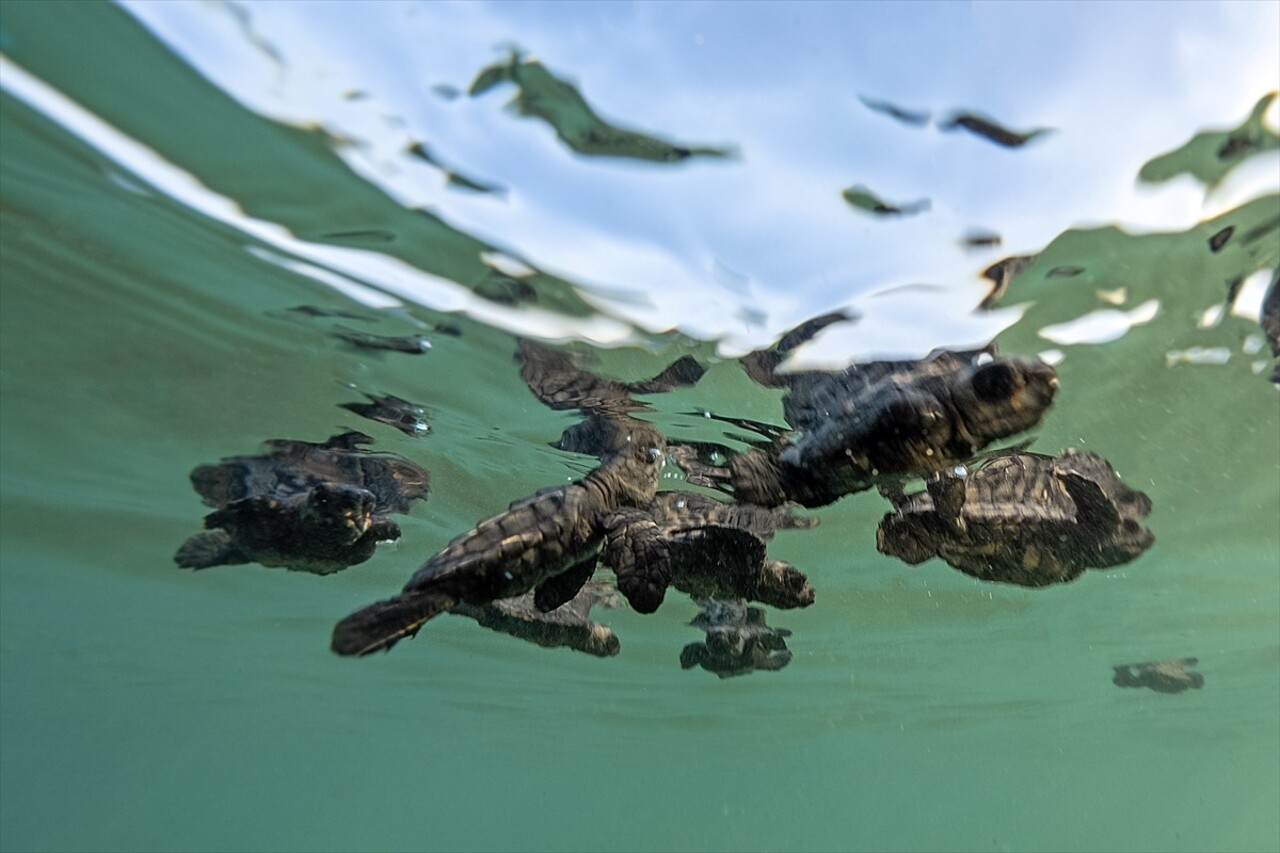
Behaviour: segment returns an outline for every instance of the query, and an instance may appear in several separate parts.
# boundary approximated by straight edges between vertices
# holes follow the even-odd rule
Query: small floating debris
[[[1113,683],[1120,688],[1147,688],[1157,692],[1168,693],[1180,693],[1190,689],[1201,689],[1205,681],[1202,674],[1188,670],[1199,663],[1195,656],[1181,659],[1120,665],[1114,665]]]
[[[425,407],[392,395],[371,395],[364,392],[359,392],[368,399],[369,403],[346,403],[338,404],[340,408],[346,409],[371,420],[388,425],[411,437],[417,437],[429,434],[430,428],[426,419],[427,413]]]
[[[1208,348],[1196,346],[1183,350],[1171,350],[1166,353],[1166,366],[1170,368],[1183,364],[1210,365],[1221,365],[1227,363],[1232,355],[1226,347],[1214,347]]]
[[[505,194],[506,189],[501,185],[469,177],[447,166],[435,156],[422,141],[414,141],[404,148],[406,153],[441,171],[450,185],[476,192],[488,194]]]
[[[386,229],[361,229],[357,230],[324,233],[320,235],[321,239],[339,241],[369,243],[373,242],[382,243],[394,242],[398,237],[395,233]]]
[[[1106,290],[1100,289],[1095,292],[1100,301],[1116,306],[1121,306],[1127,301],[1128,295],[1126,287],[1114,288],[1116,289]]]
[[[961,242],[964,247],[970,249],[997,247],[1001,245],[1002,241],[1001,235],[998,232],[974,229],[966,232],[962,238]]]
[[[1001,146],[1009,148],[1020,147],[1035,139],[1051,132],[1052,128],[1037,128],[1024,132],[1014,131],[990,119],[975,113],[967,112],[958,112],[938,124],[939,130],[950,131],[961,128]]]
[[[931,117],[931,113],[927,111],[909,110],[887,101],[872,99],[860,94],[858,99],[867,107],[873,111],[886,115],[904,124],[920,127],[926,125]]]
[[[1086,270],[1082,267],[1071,265],[1060,265],[1052,268],[1045,273],[1045,278],[1069,278],[1079,276]]]
[[[450,84],[437,84],[431,87],[431,91],[438,96],[445,100],[451,101],[457,99],[462,93],[459,88]]]
[[[1235,230],[1235,226],[1227,226],[1211,236],[1208,242],[1211,251],[1217,253],[1225,246],[1232,236]]]
[[[331,331],[333,335],[360,349],[374,351],[391,351],[409,354],[424,354],[432,348],[431,341],[422,335],[394,336],[384,336],[365,333],[338,326]]]
[[[320,318],[332,318],[336,317],[369,322],[377,322],[379,318],[371,315],[358,314],[338,309],[333,309],[310,305],[301,305],[284,309],[307,317]]]
[[[926,198],[903,204],[892,204],[884,200],[863,185],[856,185],[843,190],[842,196],[848,204],[856,208],[875,214],[884,216],[899,215],[913,215],[930,210],[931,205],[930,200]]]

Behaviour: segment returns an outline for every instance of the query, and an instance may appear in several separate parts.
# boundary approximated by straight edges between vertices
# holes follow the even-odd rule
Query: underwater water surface
[[[1280,846],[1280,399],[1259,311],[1280,262],[1280,169],[1275,120],[1280,15],[1273,4],[1187,4],[1162,17],[1132,3],[1072,13],[1068,4],[813,5],[6,3],[0,9],[0,845],[2,850],[1273,850]],[[616,658],[545,649],[444,616],[387,655],[342,660],[327,648],[336,620],[391,593],[450,539],[524,495],[583,476],[597,460],[551,446],[579,417],[540,404],[512,360],[521,336],[586,355],[599,375],[637,381],[688,354],[708,368],[695,385],[643,398],[667,439],[747,447],[745,432],[702,412],[783,425],[781,391],[751,381],[738,358],[807,319],[842,307],[859,316],[794,353],[798,368],[980,345],[1055,363],[1061,384],[1053,407],[1028,437],[1033,451],[1096,450],[1151,500],[1155,545],[1133,562],[1039,590],[975,580],[935,559],[912,567],[876,551],[876,526],[890,507],[873,489],[809,511],[817,528],[779,532],[768,553],[802,568],[817,591],[811,608],[767,611],[794,656],[784,669],[725,679],[679,665],[699,605],[673,592],[658,612],[596,611],[622,641]],[[369,560],[328,577],[241,564],[194,572],[175,567],[174,552],[208,512],[188,480],[191,470],[283,438],[317,442],[351,428],[430,470],[432,489]],[[1196,657],[1204,686],[1176,694],[1117,687],[1113,665]],[[420,404],[422,428],[403,431],[342,407],[383,394]],[[428,340],[417,353],[362,349],[349,333]],[[981,273],[1004,258],[1027,258],[1007,275]],[[688,487],[669,460],[659,488]],[[1006,128],[982,135],[967,113]],[[1039,54],[1052,35],[1072,49]]]

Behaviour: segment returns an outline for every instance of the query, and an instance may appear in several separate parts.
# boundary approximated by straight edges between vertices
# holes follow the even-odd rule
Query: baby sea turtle
[[[332,331],[332,335],[359,349],[373,352],[390,351],[415,355],[424,354],[432,348],[431,341],[423,335],[385,336],[362,332],[342,326],[335,326]]]
[[[378,542],[400,538],[400,528],[385,515],[408,512],[410,501],[427,497],[430,473],[403,457],[360,450],[360,446],[371,441],[368,436],[350,431],[333,437],[321,444],[282,439],[266,443],[267,452],[260,456],[230,457],[215,465],[199,466],[191,472],[191,482],[206,504],[218,508],[203,520],[207,530],[189,537],[174,556],[180,567],[199,569],[220,565],[251,562],[326,575],[370,559]]]
[[[725,503],[701,494],[682,491],[667,491],[657,495],[646,511],[656,523],[666,542],[670,554],[671,586],[695,598],[746,599],[785,609],[808,606],[814,602],[815,593],[806,576],[787,562],[766,559],[765,544],[779,529],[801,529],[816,526],[817,519],[801,518],[784,509]]]
[[[395,522],[375,515],[376,499],[370,491],[343,484],[321,483],[302,493],[287,497],[254,496],[234,501],[204,518],[208,530],[189,537],[174,556],[179,567],[201,569],[218,565],[256,562],[263,565],[327,575],[370,559],[378,542],[399,539],[401,530]]]
[[[363,446],[373,443],[372,438],[362,433],[350,431],[336,435],[321,443],[284,439],[267,441],[262,455],[229,457],[214,465],[202,465],[192,471],[190,477],[194,488],[208,506],[220,508],[233,501],[256,496],[288,497],[302,494],[320,483],[342,483],[364,489],[375,495],[375,514],[408,513],[412,501],[426,498],[430,488],[429,471],[402,456],[365,450]]]
[[[1114,672],[1113,683],[1121,688],[1134,687],[1145,687],[1157,692],[1168,693],[1179,693],[1189,689],[1200,689],[1204,683],[1204,676],[1197,672],[1191,672],[1188,668],[1198,664],[1198,659],[1194,657],[1180,659],[1119,665],[1113,666]]]
[[[393,395],[371,395],[360,391],[370,401],[366,403],[355,402],[338,404],[339,407],[374,421],[388,425],[411,437],[420,437],[430,432],[430,427],[426,419],[427,413],[425,407]]]
[[[652,613],[661,603],[670,575],[669,554],[653,519],[633,517],[622,510],[646,506],[655,495],[663,459],[661,437],[652,429],[635,433],[584,478],[567,485],[541,490],[451,541],[415,573],[398,596],[361,609],[340,621],[333,632],[332,649],[340,655],[365,655],[413,635],[432,617],[459,604],[483,605],[534,591],[536,607],[546,613],[573,598],[593,573],[602,550],[618,575],[618,588],[638,612]]]
[[[993,356],[985,352],[955,353],[941,350],[919,361],[886,361],[855,365],[841,372],[805,372],[790,375],[784,403],[784,418],[802,435],[774,449],[752,449],[728,460],[728,477],[738,500],[769,507],[792,501],[816,508],[880,483],[927,475],[966,461],[990,443],[1036,426],[1051,403],[1058,383],[1053,367],[1038,361]]]
[[[897,508],[882,519],[877,531],[877,548],[914,566],[936,556],[964,573],[981,579],[1034,587],[1073,581],[1088,568],[1108,568],[1131,561],[1151,546],[1155,536],[1139,521],[1151,512],[1149,497],[1126,486],[1107,461],[1095,453],[1069,449],[1058,457],[1022,452],[996,454],[970,472],[961,470],[930,478],[927,491],[909,495],[889,493]]]
[[[449,612],[471,618],[484,627],[546,647],[566,647],[599,657],[615,656],[619,651],[620,643],[613,630],[590,621],[590,612],[595,606],[613,607],[618,604],[618,593],[608,582],[593,578],[569,601],[546,613],[537,608],[533,591],[514,598],[496,600],[482,606],[459,602]]]
[[[699,666],[718,675],[721,679],[747,674],[756,670],[781,670],[793,657],[784,640],[792,634],[788,629],[773,629],[765,623],[764,612],[741,601],[706,599],[698,602],[704,609],[689,624],[706,632],[705,641],[686,644],[680,655],[681,667],[687,669]]]

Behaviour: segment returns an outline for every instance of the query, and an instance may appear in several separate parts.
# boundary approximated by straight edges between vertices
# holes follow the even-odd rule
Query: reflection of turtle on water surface
[[[560,410],[577,408],[587,413],[605,413],[614,414],[647,408],[644,404],[631,399],[631,394],[654,394],[694,385],[705,372],[705,368],[690,356],[681,356],[652,378],[630,382],[625,382],[600,376],[582,367],[574,354],[523,339],[518,342],[516,357],[522,378],[535,396],[549,408]]]
[[[1059,458],[1022,452],[997,454],[971,472],[939,474],[928,481],[928,490],[911,495],[889,494],[897,509],[883,518],[877,530],[877,549],[913,565],[935,557],[976,578],[1028,586],[1042,586],[1074,580],[1088,568],[1108,568],[1135,559],[1153,543],[1154,535],[1140,522],[1152,509],[1147,496],[1126,486],[1105,459],[1091,452],[1068,449]]]
[[[706,599],[698,602],[704,609],[689,624],[706,632],[705,641],[686,644],[680,655],[682,669],[688,669],[699,666],[724,678],[747,674],[756,670],[779,670],[789,663],[792,656],[784,640],[792,633],[788,629],[773,629],[765,623],[763,611],[739,601]]]
[[[590,621],[590,612],[595,606],[614,607],[618,602],[616,591],[609,583],[593,578],[569,601],[546,613],[537,608],[533,592],[514,598],[497,600],[483,605],[460,603],[449,612],[471,618],[484,627],[546,647],[567,647],[599,657],[615,656],[620,648],[619,640],[610,628]]]
[[[1157,692],[1170,693],[1178,693],[1190,689],[1200,689],[1204,683],[1204,676],[1197,672],[1189,671],[1189,667],[1196,665],[1199,661],[1194,656],[1188,658],[1120,665],[1114,665],[1113,683],[1120,687],[1145,687]]]
[[[370,559],[377,542],[399,538],[399,526],[385,517],[388,513],[406,513],[412,500],[425,498],[429,489],[429,472],[409,460],[390,454],[376,454],[360,448],[372,439],[351,431],[318,443],[290,440],[267,441],[267,452],[258,456],[230,457],[215,465],[199,466],[191,472],[191,483],[207,505],[218,508],[204,519],[206,530],[189,538],[174,556],[179,566],[199,569],[218,565],[254,562],[325,575]]]
[[[618,588],[638,612],[651,613],[660,605],[670,576],[669,556],[657,527],[651,519],[638,519],[619,511],[646,505],[655,495],[663,458],[661,436],[651,429],[637,429],[581,480],[535,493],[453,540],[414,574],[398,596],[363,608],[340,621],[333,632],[332,649],[341,655],[362,655],[390,647],[403,638],[414,635],[428,619],[461,603],[481,606],[534,591],[535,606],[545,613],[574,598],[592,575],[602,551],[618,576]]]

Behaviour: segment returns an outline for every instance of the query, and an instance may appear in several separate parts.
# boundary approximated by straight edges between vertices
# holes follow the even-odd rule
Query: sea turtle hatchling
[[[1033,587],[1073,581],[1088,568],[1108,568],[1131,561],[1151,546],[1155,536],[1140,522],[1151,510],[1149,497],[1125,485],[1108,462],[1096,453],[1068,449],[1058,457],[1022,452],[996,453],[971,471],[959,470],[930,478],[927,490],[910,495],[887,493],[897,508],[882,519],[877,530],[877,549],[913,565],[938,556],[957,569],[976,578]]]
[[[670,575],[669,554],[653,520],[635,518],[619,511],[647,505],[655,495],[663,459],[661,436],[653,429],[634,430],[585,477],[567,485],[544,489],[518,502],[455,539],[418,569],[399,595],[358,610],[335,625],[331,647],[339,655],[365,655],[416,634],[427,620],[461,603],[480,606],[534,591],[535,606],[545,613],[572,599],[592,575],[603,550],[611,565],[628,567],[617,572],[619,589],[637,611],[650,614],[661,604]],[[616,555],[620,548],[630,551],[625,561]]]
[[[815,372],[794,374],[784,401],[784,417],[801,435],[731,456],[723,467],[700,464],[687,452],[678,459],[682,467],[701,482],[729,488],[738,501],[770,507],[792,501],[807,507],[819,507],[874,486],[931,474],[968,461],[991,443],[1036,426],[1052,402],[1058,382],[1052,366],[1033,360],[996,357],[984,352],[956,353],[940,351],[923,360],[861,364],[837,373]]]
[[[1114,665],[1113,684],[1123,688],[1136,688],[1145,687],[1157,692],[1168,693],[1179,693],[1189,689],[1200,689],[1204,683],[1204,676],[1197,672],[1189,671],[1189,667],[1196,665],[1199,661],[1194,656],[1188,658],[1130,664]]]
[[[784,640],[792,633],[788,630],[772,628],[766,624],[762,609],[747,606],[744,601],[704,599],[698,602],[704,608],[689,624],[706,632],[705,641],[686,644],[680,655],[681,667],[687,669],[699,666],[723,679],[747,674],[756,670],[781,670],[793,657]]]
[[[514,598],[497,600],[483,605],[460,603],[451,608],[450,613],[471,618],[484,627],[546,647],[566,647],[599,657],[615,656],[620,651],[620,642],[611,629],[591,621],[590,614],[594,607],[616,607],[619,599],[616,589],[604,580],[593,578],[569,601],[546,613],[537,608],[533,591]]]
[[[204,518],[206,530],[188,538],[174,556],[180,567],[197,569],[250,562],[326,575],[371,558],[377,542],[398,539],[401,529],[385,515],[407,512],[411,501],[427,497],[430,473],[413,462],[391,454],[376,454],[360,448],[372,440],[362,434],[348,431],[319,444],[292,440],[270,440],[263,455],[226,458],[216,465],[201,465],[191,472],[191,482],[206,504],[217,509]]]
[[[399,539],[401,530],[394,521],[375,515],[376,499],[370,491],[343,484],[321,483],[302,493],[286,497],[255,496],[234,501],[205,517],[207,530],[189,537],[174,556],[179,567],[198,569],[227,564],[255,563],[323,575],[330,574],[370,559],[378,542]]]
[[[190,473],[191,484],[207,506],[220,508],[234,501],[255,496],[288,497],[299,495],[322,483],[346,484],[371,492],[375,497],[375,510],[378,515],[408,513],[413,500],[426,499],[430,489],[430,474],[422,466],[396,454],[372,452],[363,448],[374,440],[361,432],[347,431],[319,443],[287,439],[265,441],[265,452],[259,455],[228,457],[216,464],[199,466]]]
[[[702,494],[684,491],[667,491],[657,494],[645,511],[656,523],[670,552],[671,586],[695,598],[746,599],[785,609],[810,606],[814,601],[815,593],[806,576],[787,562],[767,559],[764,545],[778,530],[811,528],[818,523],[817,519],[794,516],[788,509],[726,503]]]

